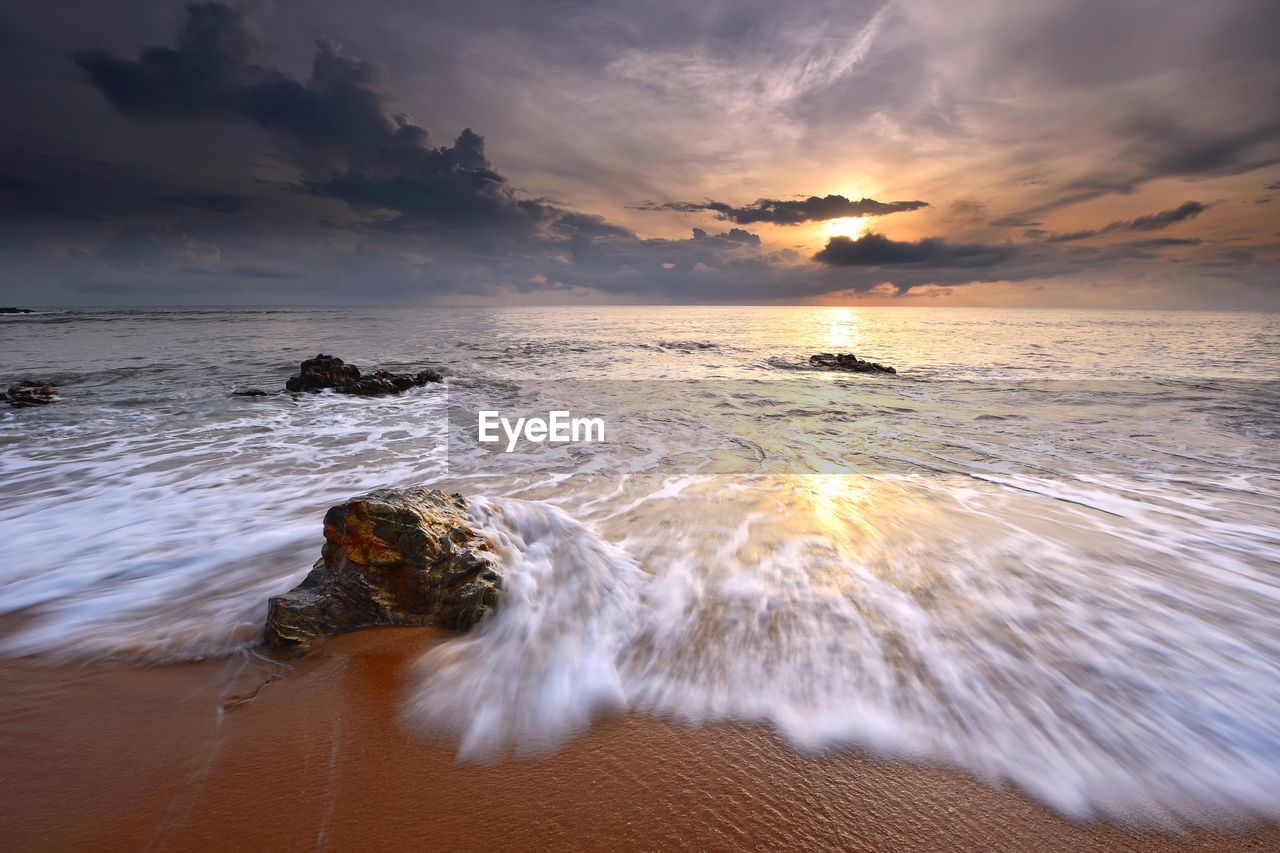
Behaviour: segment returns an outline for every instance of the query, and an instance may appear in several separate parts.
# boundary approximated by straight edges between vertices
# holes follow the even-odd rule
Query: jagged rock
[[[270,653],[290,658],[306,654],[313,639],[375,625],[437,626],[462,631],[479,622],[497,605],[502,587],[501,567],[488,541],[469,526],[467,501],[460,495],[422,488],[377,490],[333,507],[325,515],[322,555],[304,581],[288,594],[269,599],[264,642]]]
[[[0,307],[0,315],[7,314],[30,314],[34,312],[30,309],[25,309],[14,307]]]
[[[854,354],[848,353],[835,354],[829,353],[823,353],[810,356],[809,361],[811,366],[823,369],[862,373],[877,373],[896,374],[895,368],[864,360],[860,360]]]
[[[34,407],[46,405],[56,401],[58,397],[55,384],[47,380],[22,380],[8,387],[5,398],[12,407]]]
[[[443,381],[443,377],[437,370],[425,369],[415,374],[400,374],[379,370],[365,377],[357,366],[345,363],[341,358],[319,354],[314,358],[303,361],[300,366],[300,372],[286,381],[286,390],[293,392],[313,392],[331,388],[339,393],[365,395],[398,394],[412,387]]]
[[[340,358],[319,354],[315,358],[304,360],[300,366],[300,372],[286,381],[286,389],[293,392],[306,391],[317,391],[352,384],[360,378],[359,368],[353,365],[347,365]]]

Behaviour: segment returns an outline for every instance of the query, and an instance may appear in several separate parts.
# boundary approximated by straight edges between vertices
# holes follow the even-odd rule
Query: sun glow
[[[857,336],[857,329],[858,323],[857,316],[851,308],[831,308],[828,313],[828,320],[829,324],[826,339],[826,346],[833,349],[848,349],[852,346]]]
[[[825,223],[826,238],[841,236],[851,239],[857,239],[864,233],[866,226],[863,217],[844,217],[831,220]]]

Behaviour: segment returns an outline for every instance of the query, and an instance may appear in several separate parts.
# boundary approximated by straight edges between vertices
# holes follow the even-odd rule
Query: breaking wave
[[[726,487],[715,477],[664,483],[631,508],[625,549],[551,504],[514,500],[478,500],[474,520],[505,557],[503,606],[477,631],[429,650],[419,663],[406,717],[424,730],[457,738],[463,759],[545,752],[567,741],[601,713],[646,712],[694,724],[736,721],[767,722],[804,753],[849,747],[952,764],[996,783],[1014,784],[1065,814],[1179,825],[1220,820],[1224,814],[1280,818],[1280,639],[1272,628],[1280,617],[1280,594],[1244,541],[1237,555],[1214,550],[1212,531],[1179,530],[1174,516],[1113,523],[1093,509],[1046,499],[1011,502],[996,489],[930,481],[875,481],[838,475],[768,482],[767,501],[740,483],[729,513],[707,515],[707,496]],[[668,517],[702,506],[699,528],[676,524],[645,532],[637,523],[647,508]],[[1134,541],[1135,523],[1148,525],[1152,540]],[[1254,535],[1258,546],[1274,549],[1276,542]],[[874,508],[874,522],[857,507]]]

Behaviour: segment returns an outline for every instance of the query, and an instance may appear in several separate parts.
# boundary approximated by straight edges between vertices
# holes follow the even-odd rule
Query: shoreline
[[[429,629],[380,628],[327,640],[283,678],[266,681],[278,666],[243,657],[153,667],[46,665],[23,661],[0,663],[0,741],[9,769],[0,782],[0,828],[13,849],[321,849],[429,847],[436,849],[761,849],[1204,850],[1280,848],[1280,827],[1258,825],[1178,833],[1126,829],[1111,824],[1074,824],[1013,789],[997,789],[959,771],[847,752],[818,757],[796,755],[765,727],[734,723],[691,729],[667,720],[634,715],[605,718],[553,755],[459,765],[453,743],[423,739],[401,727],[398,716],[406,669],[424,648],[448,635]]]

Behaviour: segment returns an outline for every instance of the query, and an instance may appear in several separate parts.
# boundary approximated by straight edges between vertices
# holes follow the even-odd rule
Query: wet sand
[[[263,683],[276,667],[248,658],[149,668],[46,666],[11,662],[0,667],[0,830],[5,850],[467,849],[506,850],[662,849],[953,850],[1280,850],[1280,828],[1243,826],[1229,831],[1161,834],[1071,823],[1024,797],[952,771],[843,754],[824,758],[798,757],[762,727],[728,725],[694,729],[641,716],[606,719],[552,757],[460,766],[450,744],[426,741],[400,728],[397,713],[406,670],[420,650],[440,637],[427,629],[368,630],[327,643],[283,678]]]

